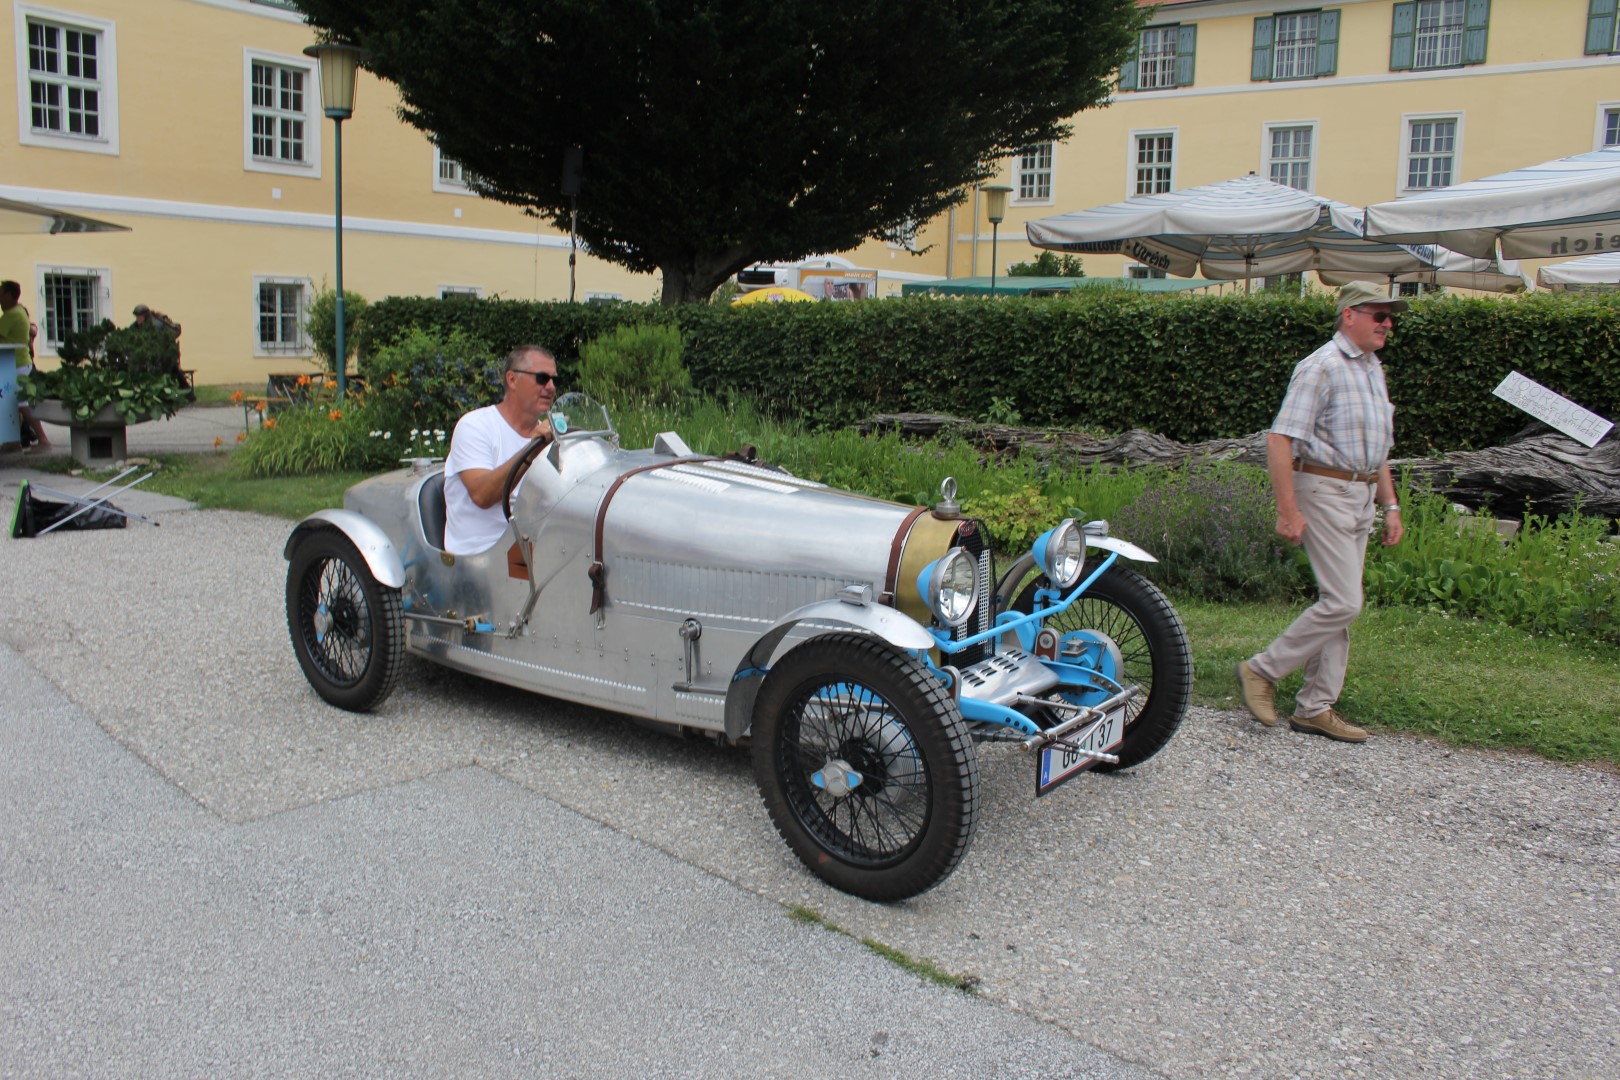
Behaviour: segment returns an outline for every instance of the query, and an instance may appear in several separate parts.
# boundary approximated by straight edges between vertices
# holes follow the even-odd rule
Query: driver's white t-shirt
[[[506,530],[507,523],[500,501],[488,508],[480,508],[472,500],[459,474],[465,469],[493,469],[503,465],[531,441],[512,428],[495,405],[468,412],[456,424],[445,468],[444,491],[446,506],[445,550],[456,555],[470,555],[484,551],[497,542]]]

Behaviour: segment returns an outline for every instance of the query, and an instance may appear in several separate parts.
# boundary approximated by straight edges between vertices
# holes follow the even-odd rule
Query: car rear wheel
[[[352,542],[337,530],[326,528],[304,534],[291,556],[286,587],[287,619],[295,654],[308,681],[322,698],[333,705],[352,711],[369,711],[381,703],[393,689],[402,666],[404,646],[403,620],[400,591],[378,582]]]
[[[892,902],[918,895],[943,881],[966,854],[976,827],[978,774],[975,750],[954,701],[921,662],[872,637],[845,633],[819,636],[793,649],[772,669],[761,688],[753,720],[751,743],[755,776],[774,824],[786,843],[813,873],[843,891],[874,901]]]
[[[1173,606],[1158,587],[1138,573],[1116,562],[1066,611],[1044,622],[1060,635],[1083,630],[1106,639],[1117,648],[1121,667],[1118,682],[1141,687],[1141,694],[1127,705],[1125,738],[1114,752],[1120,758],[1118,764],[1098,763],[1096,771],[1112,771],[1141,764],[1164,747],[1183,720],[1190,703],[1192,683],[1191,651],[1184,627]],[[1049,585],[1043,575],[1023,585],[1012,604],[1015,610],[1026,613],[1034,610],[1034,590]],[[1080,576],[1088,576],[1096,567],[1090,561]]]

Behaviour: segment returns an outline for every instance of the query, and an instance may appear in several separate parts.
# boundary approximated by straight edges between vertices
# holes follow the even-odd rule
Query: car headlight
[[[917,584],[920,593],[937,620],[944,625],[954,628],[962,625],[972,616],[976,605],[977,564],[968,552],[956,547],[943,557],[927,565],[919,575]]]
[[[1061,590],[1068,590],[1078,581],[1085,562],[1085,542],[1080,526],[1071,517],[1043,534],[1035,542],[1032,553],[1037,563],[1055,587]]]

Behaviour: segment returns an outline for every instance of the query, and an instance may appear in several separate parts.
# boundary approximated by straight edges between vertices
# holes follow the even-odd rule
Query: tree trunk
[[[758,260],[753,253],[734,248],[724,252],[683,255],[679,258],[660,261],[660,268],[663,278],[661,302],[665,307],[683,303],[707,303],[717,288],[735,273]]]

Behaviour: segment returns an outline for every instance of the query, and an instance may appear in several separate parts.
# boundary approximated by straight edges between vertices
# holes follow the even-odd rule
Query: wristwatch
[[[1400,512],[1401,507],[1398,503],[1383,504],[1380,508],[1386,512]]]

